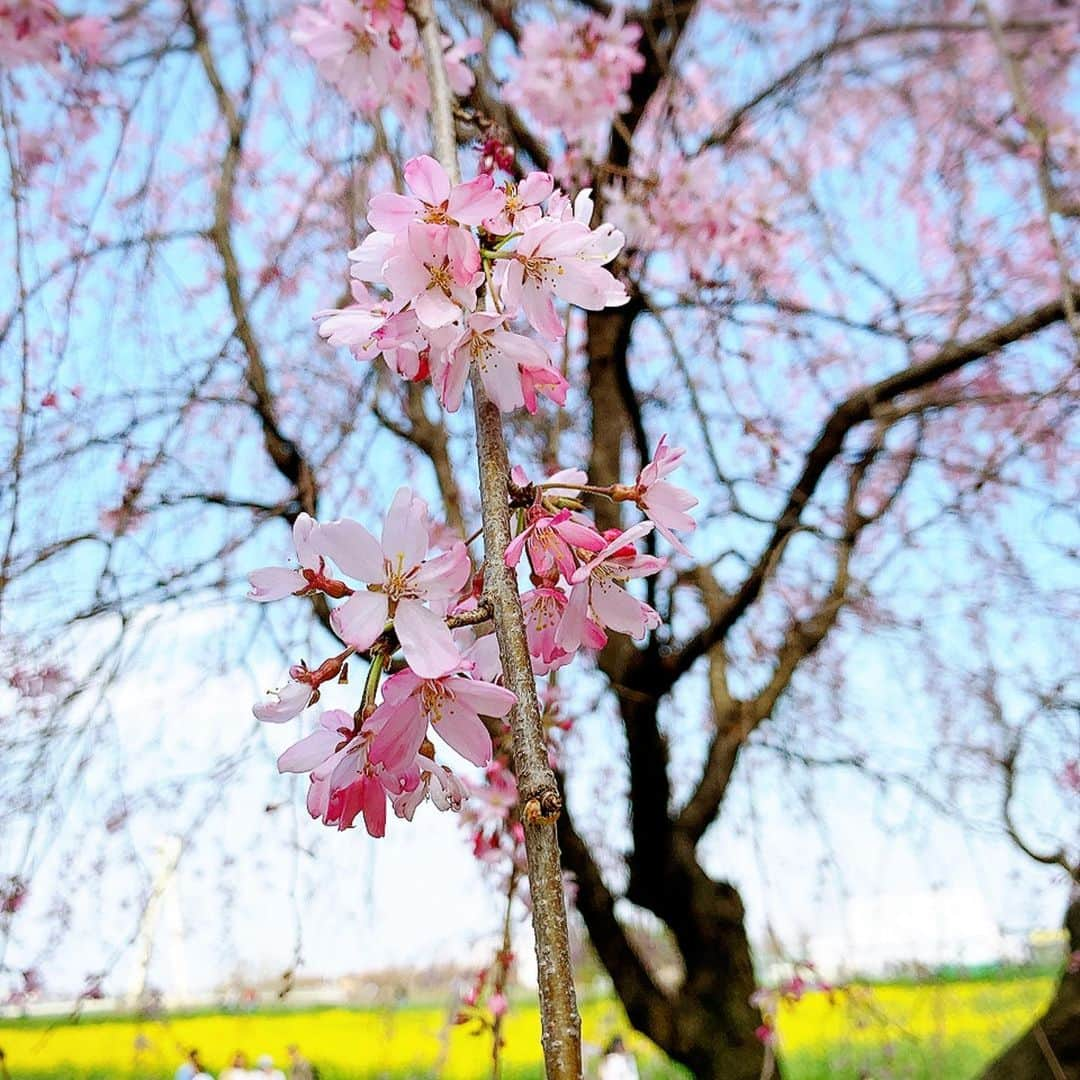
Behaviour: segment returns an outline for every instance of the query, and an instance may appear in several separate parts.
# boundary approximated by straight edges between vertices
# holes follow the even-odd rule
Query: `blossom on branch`
[[[422,678],[408,668],[388,678],[383,686],[383,703],[372,716],[380,722],[380,728],[372,743],[371,760],[383,766],[388,772],[400,774],[401,768],[412,764],[426,738],[429,727],[464,758],[474,764],[484,766],[490,762],[493,748],[491,736],[480,716],[500,718],[506,715],[515,703],[516,696],[505,688],[472,676],[474,664],[460,658],[456,668],[436,678]]]
[[[372,360],[381,354],[391,368],[412,381],[430,375],[443,406],[452,412],[460,407],[470,372],[475,364],[489,395],[504,412],[523,406],[535,413],[540,395],[564,405],[568,386],[545,347],[511,328],[520,315],[550,341],[560,341],[565,332],[556,302],[572,303],[591,311],[628,302],[626,288],[605,268],[623,246],[622,234],[608,223],[590,228],[593,206],[589,191],[580,192],[573,203],[554,188],[550,174],[532,172],[519,186],[496,187],[487,173],[455,186],[437,161],[424,155],[407,162],[404,172],[409,194],[379,193],[369,201],[368,220],[374,230],[350,253],[353,303],[342,309],[316,312],[320,335],[334,345],[347,345],[358,359]],[[361,282],[389,290],[389,299],[369,292]]]
[[[410,666],[421,677],[436,677],[453,669],[461,660],[443,618],[426,606],[426,601],[447,601],[456,595],[469,579],[471,568],[465,544],[458,542],[449,550],[429,559],[430,538],[426,503],[407,488],[399,489],[388,511],[380,541],[358,522],[345,519],[321,526],[318,535],[319,550],[350,576],[367,583],[367,590],[359,590],[331,614],[331,625],[343,641],[358,649],[368,649],[386,628],[387,619],[393,619],[393,627]]]

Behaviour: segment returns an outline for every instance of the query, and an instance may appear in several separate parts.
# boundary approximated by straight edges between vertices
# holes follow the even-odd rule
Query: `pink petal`
[[[380,764],[391,773],[413,761],[427,732],[428,723],[425,715],[421,712],[419,700],[415,697],[410,697],[404,702],[387,710],[388,718],[372,742],[368,759],[374,764]]]
[[[524,530],[511,540],[506,549],[504,555],[504,561],[506,566],[511,567],[515,566],[519,561],[526,542],[535,529],[535,525],[529,525]]]
[[[423,213],[423,204],[417,199],[395,193],[382,193],[375,196],[369,201],[368,222],[374,229],[395,235],[407,230],[409,223]]]
[[[493,747],[490,734],[478,715],[464,703],[446,702],[440,719],[433,726],[434,730],[441,738],[464,758],[477,766],[485,766],[491,762]]]
[[[450,194],[448,208],[448,216],[452,219],[468,226],[479,226],[485,218],[491,217],[501,212],[505,204],[505,192],[500,188],[495,188],[491,176],[483,174],[468,182],[457,186]]]
[[[543,172],[532,172],[525,177],[518,186],[518,196],[523,205],[536,205],[550,196],[554,186],[554,181],[550,174]]]
[[[375,537],[363,526],[349,518],[328,523],[321,527],[317,539],[318,552],[330,559],[343,572],[359,581],[374,584],[384,582],[385,570],[382,549]]]
[[[523,366],[530,367],[547,366],[551,364],[551,359],[546,349],[533,340],[522,335],[507,331],[497,330],[491,334],[492,342],[498,350],[511,358],[517,363]]]
[[[511,357],[497,349],[492,349],[484,354],[478,361],[482,383],[488,395],[503,413],[520,407],[525,403],[518,366]]]
[[[456,678],[449,682],[449,687],[457,700],[467,705],[480,715],[500,718],[505,716],[517,701],[516,695],[511,691],[493,683],[475,679]]]
[[[555,637],[556,644],[571,653],[576,651],[581,645],[586,629],[589,590],[587,584],[579,584],[573,586]]]
[[[264,603],[278,600],[307,588],[309,583],[300,572],[277,567],[269,567],[253,571],[247,577],[253,589],[247,594],[249,599]]]
[[[430,280],[430,275],[426,266],[410,252],[392,257],[387,260],[383,277],[393,294],[396,304],[400,306],[412,300],[427,288]]]
[[[450,354],[450,358],[436,379],[436,387],[440,401],[448,412],[456,412],[461,406],[470,368],[468,348],[457,348]]]
[[[387,596],[383,593],[364,590],[357,592],[342,605],[331,613],[331,626],[344,642],[360,650],[367,649],[382,632],[387,621],[388,609]]]
[[[426,502],[414,494],[410,488],[402,487],[396,492],[384,522],[381,539],[381,548],[384,558],[399,572],[407,572],[419,565],[427,553],[429,545],[428,514]]]
[[[594,569],[624,546],[630,545],[653,530],[654,524],[650,521],[637,523],[618,535],[599,552],[590,562],[578,568],[571,579],[573,583],[583,582],[591,573]]]
[[[453,278],[457,285],[465,286],[470,284],[474,276],[481,266],[481,258],[478,245],[472,233],[463,229],[451,228],[448,235],[447,254]]]
[[[415,299],[415,311],[420,322],[423,326],[434,329],[448,325],[461,315],[461,308],[438,288],[431,288],[419,294]]]
[[[321,728],[295,743],[279,756],[276,764],[280,773],[306,773],[314,769],[331,755],[342,738],[338,732]]]
[[[436,678],[456,669],[461,664],[461,656],[443,619],[416,600],[401,600],[398,605],[394,621],[395,629],[408,663],[414,672],[423,678]]]
[[[522,291],[522,300],[527,319],[537,332],[553,341],[560,341],[565,335],[565,329],[559,317],[550,293],[544,292],[530,280],[527,280]]]
[[[650,624],[655,626],[650,616],[656,614],[652,608],[640,601],[618,585],[609,581],[601,581],[594,585],[590,596],[593,609],[603,625],[615,631],[627,634],[635,638],[643,637]]]
[[[443,600],[452,598],[464,587],[471,574],[471,564],[465,544],[459,541],[452,545],[450,550],[435,558],[425,561],[412,580],[415,591],[419,593],[422,598],[430,600]]]
[[[318,551],[315,545],[315,541],[319,527],[318,523],[307,513],[300,513],[294,522],[292,531],[294,543],[300,563],[307,568],[315,569],[318,564]]]
[[[417,197],[432,206],[439,206],[448,201],[451,191],[450,181],[441,165],[429,155],[421,155],[410,160],[404,167],[404,176],[407,184]]]
[[[365,827],[369,835],[376,839],[384,836],[387,816],[387,802],[386,793],[382,786],[375,778],[365,777],[361,780],[362,790],[362,804]]]
[[[385,265],[390,257],[395,238],[391,234],[375,232],[364,239],[360,245],[347,254],[352,263],[352,274],[360,280],[368,282],[382,282]]]

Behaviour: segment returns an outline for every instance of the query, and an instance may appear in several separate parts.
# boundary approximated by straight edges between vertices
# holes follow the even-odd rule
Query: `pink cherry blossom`
[[[408,380],[426,377],[427,371],[424,355],[429,344],[420,331],[415,312],[411,310],[394,311],[386,303],[372,300],[363,286],[355,279],[351,288],[358,302],[342,309],[333,309],[316,312],[314,318],[321,321],[318,333],[333,346],[348,346],[357,359],[370,361],[381,354],[390,368]]]
[[[486,765],[492,757],[492,739],[480,716],[504,717],[514,705],[517,696],[505,688],[470,676],[474,666],[470,661],[461,659],[455,669],[436,678],[422,678],[408,668],[390,677],[383,685],[383,701],[371,718],[381,726],[372,743],[370,759],[394,773],[406,764],[414,763],[430,726],[439,737],[474,765]]]
[[[568,597],[561,588],[542,587],[522,595],[522,602],[526,624],[526,630],[534,675],[544,675],[572,661],[574,653],[561,645],[557,639],[557,633],[567,607]],[[607,636],[602,627],[592,618],[587,615],[582,626],[580,646],[599,651],[607,642]]]
[[[327,578],[324,573],[326,563],[314,546],[314,537],[319,527],[317,522],[306,513],[300,513],[293,524],[293,539],[301,566],[301,570],[291,570],[287,568],[269,567],[253,571],[248,576],[252,587],[247,598],[262,603],[276,601],[287,596],[322,591],[339,599],[351,592],[343,583]]]
[[[500,212],[493,214],[483,223],[486,230],[496,236],[503,236],[516,231],[521,232],[540,221],[542,216],[541,204],[551,195],[554,188],[554,181],[551,175],[545,172],[531,172],[518,184],[508,180],[503,189],[505,200]]]
[[[574,518],[569,510],[562,510],[553,515],[535,507],[527,511],[528,525],[508,544],[504,558],[507,566],[515,566],[526,544],[533,572],[541,576],[549,575],[556,569],[569,582],[578,567],[578,560],[575,549],[600,553],[605,547],[605,538],[591,526],[584,524]]]
[[[476,306],[476,290],[484,277],[479,271],[480,257],[474,241],[466,231],[413,222],[408,226],[406,246],[395,248],[382,271],[398,305],[412,304],[421,325],[426,328],[438,328],[453,322]]]
[[[528,320],[535,330],[551,340],[560,340],[565,330],[553,303],[557,298],[591,311],[628,303],[629,297],[624,286],[602,265],[615,257],[622,243],[621,233],[609,228],[599,236],[579,221],[561,221],[545,218],[525,231],[511,259],[507,259],[502,284],[504,305],[509,312],[523,308]]]
[[[284,773],[310,773],[325,763],[339,750],[343,749],[354,736],[352,716],[343,710],[329,710],[323,713],[314,732],[298,741],[281,754],[277,761],[278,771]]]
[[[532,366],[523,366],[520,371],[521,384],[526,411],[531,415],[536,413],[538,406],[538,395],[544,396],[561,406],[565,405],[569,382],[550,364]]]
[[[634,491],[635,501],[678,552],[689,555],[689,550],[674,535],[672,530],[692,531],[696,526],[696,521],[685,512],[698,504],[698,499],[685,489],[678,487],[663,479],[678,466],[685,453],[685,449],[667,447],[666,434],[659,439],[653,459],[640,471]]]
[[[368,221],[374,229],[393,235],[403,234],[414,221],[449,228],[457,225],[478,226],[487,218],[500,214],[506,202],[506,193],[494,186],[491,176],[482,174],[470,181],[453,186],[441,165],[428,155],[412,158],[404,167],[405,182],[414,195],[383,193],[374,196],[369,203]]]
[[[292,37],[316,62],[320,72],[355,109],[367,114],[373,112],[380,100],[392,97],[390,91],[400,60],[387,34],[365,18],[364,13],[348,0],[322,0],[319,10],[304,6],[298,10],[293,25]]]
[[[638,554],[632,544],[653,529],[652,522],[642,522],[621,533],[615,533],[604,548],[591,560],[577,569],[570,579],[572,586],[568,604],[556,635],[556,643],[569,651],[574,651],[586,642],[588,631],[588,622],[591,617],[603,627],[640,638],[660,624],[659,614],[649,605],[637,599],[623,587],[627,580],[656,573],[666,565],[666,559]]]
[[[644,66],[644,60],[635,46],[642,32],[637,25],[624,26],[622,12],[616,8],[606,18],[594,13],[575,19],[560,18],[557,22],[538,19],[526,24],[521,35],[520,58],[510,61],[511,77],[504,88],[506,101],[527,111],[543,124],[560,130],[569,141],[598,147],[600,132],[609,128],[614,116],[630,107],[627,94],[633,74]]]
[[[545,349],[533,340],[505,329],[506,315],[479,311],[468,317],[465,329],[446,352],[435,380],[436,389],[445,408],[452,412],[460,408],[470,368],[476,365],[488,396],[505,412],[524,405],[523,371],[548,370],[550,359]]]
[[[278,761],[281,771],[307,771],[306,767],[329,748],[330,754],[312,765],[307,803],[310,815],[342,830],[352,827],[357,816],[362,814],[368,834],[380,838],[385,832],[387,798],[416,787],[420,779],[418,769],[404,770],[392,777],[368,758],[372,738],[368,727],[377,728],[379,722],[370,716],[361,734],[352,734],[352,719],[345,711],[335,710],[323,716],[318,730],[286,751]],[[332,738],[337,740],[334,746],[330,745]]]
[[[389,507],[380,542],[357,521],[331,521],[318,530],[319,550],[350,576],[367,583],[367,589],[358,591],[330,615],[330,624],[342,640],[358,649],[367,649],[383,631],[391,618],[408,665],[424,679],[444,674],[460,663],[460,656],[442,617],[424,605],[426,601],[444,601],[456,596],[470,576],[469,554],[461,542],[433,558],[427,558],[430,541],[427,504],[406,488],[400,489]]]

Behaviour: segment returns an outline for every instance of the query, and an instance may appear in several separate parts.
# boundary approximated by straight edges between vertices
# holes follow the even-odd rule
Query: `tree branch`
[[[808,453],[801,473],[791,490],[767,544],[737,592],[733,593],[719,615],[687,642],[682,649],[662,659],[657,680],[650,671],[648,685],[654,693],[666,693],[689,668],[723,638],[756,599],[784,546],[798,528],[803,510],[810,503],[825,472],[841,452],[848,432],[874,416],[877,407],[923,388],[1061,320],[1066,316],[1062,299],[1044,305],[969,340],[945,345],[931,358],[852,393],[834,409]]]

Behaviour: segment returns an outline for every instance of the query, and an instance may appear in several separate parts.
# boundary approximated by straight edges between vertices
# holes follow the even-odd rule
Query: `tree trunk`
[[[631,1025],[658,1045],[669,1057],[687,1067],[698,1080],[759,1080],[769,1074],[765,1072],[765,1050],[755,1032],[763,1020],[758,1009],[749,1002],[756,986],[740,897],[732,885],[710,881],[701,871],[688,876],[685,866],[676,862],[676,844],[668,848],[669,858],[652,870],[656,879],[670,886],[668,895],[685,899],[688,877],[693,879],[693,901],[682,906],[681,916],[669,923],[677,939],[686,977],[676,991],[665,991],[643,962],[615,913],[615,898],[605,884],[586,844],[576,831],[571,814],[565,811],[558,824],[565,866],[574,872],[578,887],[576,905],[585,922],[594,948],[608,973]]]
[[[1044,1014],[982,1073],[981,1080],[1080,1080],[1080,969],[1074,960],[1080,957],[1080,892],[1075,889],[1065,919],[1069,950],[1074,963],[1062,975],[1054,997]]]

